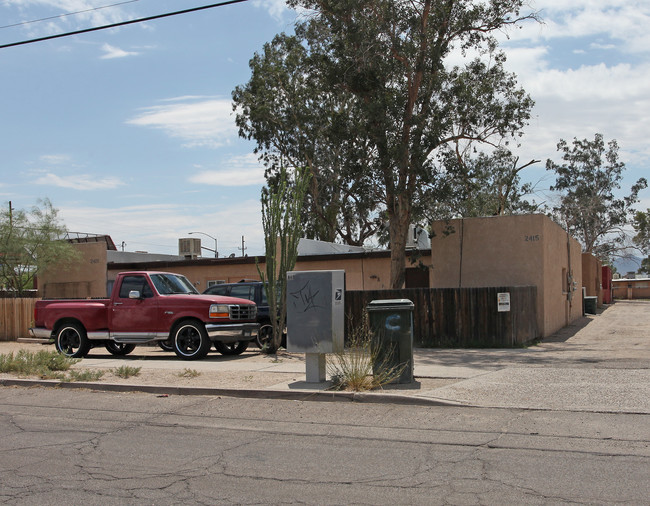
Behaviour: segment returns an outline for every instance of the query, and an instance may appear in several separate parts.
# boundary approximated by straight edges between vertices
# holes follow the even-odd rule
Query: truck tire
[[[174,351],[179,358],[186,360],[195,360],[203,358],[207,355],[211,344],[204,326],[202,323],[194,321],[185,321],[176,326],[172,332],[172,339]]]
[[[124,356],[129,354],[135,349],[136,345],[134,344],[119,343],[112,341],[108,341],[104,347],[113,355],[118,356]]]
[[[269,324],[265,324],[259,329],[256,340],[258,347],[261,349],[268,344],[269,344],[272,339],[273,335],[273,327]]]
[[[239,342],[230,343],[214,342],[214,346],[217,351],[224,355],[239,355],[243,353],[248,347],[249,343],[248,341],[237,341]]]
[[[82,358],[86,356],[91,347],[85,329],[79,323],[69,323],[61,326],[56,332],[55,345],[58,352],[70,358]]]

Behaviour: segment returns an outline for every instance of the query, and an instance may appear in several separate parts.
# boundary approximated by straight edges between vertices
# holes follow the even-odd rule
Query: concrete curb
[[[202,387],[189,387],[121,384],[111,383],[76,382],[67,382],[56,380],[24,379],[0,379],[0,386],[35,387],[82,389],[111,392],[134,392],[149,393],[159,395],[179,395],[187,396],[196,395],[259,399],[276,399],[302,401],[333,402],[352,402],[380,404],[398,404],[402,405],[468,407],[469,405],[451,401],[395,394],[358,392],[320,391],[304,391],[233,389]]]

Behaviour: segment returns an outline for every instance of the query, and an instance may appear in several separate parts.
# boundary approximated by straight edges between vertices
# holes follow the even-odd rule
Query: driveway
[[[464,375],[464,380],[421,394],[426,397],[449,400],[477,406],[586,411],[650,413],[650,301],[626,301],[617,302],[594,316],[582,318],[539,344],[525,349],[502,350],[421,350],[419,354],[420,369],[432,373],[437,370],[455,370]]]

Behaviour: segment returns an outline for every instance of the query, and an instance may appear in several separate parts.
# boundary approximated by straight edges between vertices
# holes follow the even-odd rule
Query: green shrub
[[[197,377],[201,375],[201,373],[193,369],[191,369],[185,368],[185,369],[177,374],[178,377],[193,378]]]
[[[139,376],[141,369],[141,367],[120,366],[122,367],[117,368],[113,370],[113,374],[121,378],[126,379],[132,376]]]
[[[72,365],[80,361],[80,359],[72,359],[64,355],[57,352],[38,351],[36,355],[36,362],[43,365],[43,366],[52,371],[68,371]]]
[[[79,361],[79,359],[73,359],[54,351],[40,351],[35,353],[24,350],[20,350],[14,355],[13,353],[0,355],[0,372],[7,373],[15,373],[19,375],[32,376],[38,376],[47,379],[59,379],[63,375],[53,373],[69,370],[71,366]]]
[[[327,365],[333,382],[333,388],[339,390],[364,391],[379,388],[396,380],[402,373],[406,365],[390,366],[392,359],[391,352],[385,352],[374,342],[368,321],[366,314],[362,323],[351,329],[347,349],[334,354],[334,360]]]
[[[69,373],[69,381],[96,381],[100,379],[104,375],[104,371],[98,370],[93,371],[89,370],[78,371],[76,370],[71,370]]]

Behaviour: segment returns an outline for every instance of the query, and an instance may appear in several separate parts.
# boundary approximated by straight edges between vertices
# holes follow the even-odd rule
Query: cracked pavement
[[[325,403],[199,396],[193,397],[34,388],[1,388],[0,393],[0,503],[7,504],[321,504],[610,504],[615,503],[644,504],[650,496],[650,426],[647,415],[623,413],[589,413],[486,408]]]
[[[415,370],[432,381],[402,395],[456,401],[469,405],[415,405],[390,403],[328,402],[259,398],[236,398],[223,395],[170,395],[159,392],[103,392],[84,389],[0,386],[0,504],[22,505],[205,504],[418,504],[434,505],[513,504],[650,504],[650,300],[615,304],[600,315],[568,328],[536,347],[514,350],[418,350]],[[204,382],[240,380],[243,387],[265,378],[272,389],[284,374],[295,381],[302,365],[289,357],[274,364],[262,357],[223,361],[215,357],[189,366],[205,368]],[[189,364],[153,357],[137,362],[157,380],[167,377],[184,383],[174,372]],[[102,355],[82,362],[102,367],[119,365]],[[162,363],[176,368],[158,376]],[[250,362],[261,368],[253,378]]]

